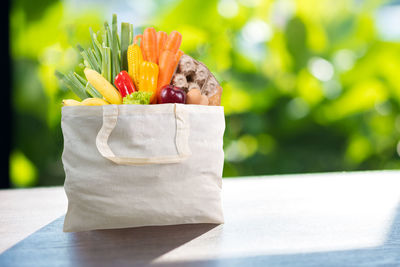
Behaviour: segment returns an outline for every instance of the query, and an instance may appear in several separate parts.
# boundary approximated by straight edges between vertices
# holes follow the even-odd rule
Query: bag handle
[[[96,146],[101,155],[119,165],[138,165],[161,164],[165,164],[178,163],[188,158],[191,154],[191,152],[188,143],[190,128],[187,111],[186,113],[182,108],[182,106],[174,104],[174,110],[176,125],[176,135],[175,140],[176,148],[178,153],[174,155],[161,156],[145,158],[135,157],[120,157],[115,155],[108,144],[109,137],[117,123],[119,110],[117,105],[103,105],[103,124],[96,138]]]

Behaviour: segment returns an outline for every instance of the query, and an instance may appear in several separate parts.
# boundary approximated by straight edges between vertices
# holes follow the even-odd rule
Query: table
[[[367,172],[311,174],[231,178],[223,180],[223,201],[226,223],[222,225],[201,224],[90,231],[78,233],[62,233],[62,225],[67,203],[62,187],[0,191],[0,266],[111,266],[141,266],[145,265],[160,266],[400,266],[400,171],[373,171]]]

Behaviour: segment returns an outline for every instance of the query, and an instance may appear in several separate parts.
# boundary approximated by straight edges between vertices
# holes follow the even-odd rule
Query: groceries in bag
[[[176,30],[168,34],[162,31],[157,31],[151,27],[144,29],[143,34],[134,35],[132,23],[121,23],[121,34],[118,33],[117,17],[114,13],[111,28],[106,21],[103,29],[95,34],[90,28],[90,34],[92,42],[91,46],[85,49],[78,44],[78,49],[84,62],[79,65],[84,75],[73,72],[63,74],[57,71],[56,76],[81,100],[71,99],[66,99],[61,102],[65,106],[121,104],[157,104],[174,103],[219,106],[221,102],[222,88],[215,77],[204,64],[185,54],[180,48],[183,36]]]

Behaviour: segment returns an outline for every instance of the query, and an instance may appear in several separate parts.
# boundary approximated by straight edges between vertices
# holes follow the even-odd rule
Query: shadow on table
[[[268,255],[261,255],[246,257],[234,257],[195,261],[164,263],[159,265],[171,267],[188,266],[192,267],[203,266],[227,266],[231,267],[260,266],[291,266],[298,267],[302,266],[313,267],[330,266],[334,267],[359,266],[371,266],[394,267],[400,267],[400,203],[395,212],[395,216],[385,241],[381,246],[349,250],[292,254]]]
[[[141,264],[148,263],[162,255],[204,234],[217,226],[214,224],[194,224],[190,225],[154,226],[125,229],[102,230],[76,233],[70,236],[74,245],[73,258],[79,262],[90,262],[97,266],[106,261],[116,266],[130,263]]]
[[[96,266],[117,266],[130,264],[130,266],[143,265],[148,264],[158,257],[204,234],[217,226],[214,224],[196,224],[165,226],[154,226],[124,229],[101,230],[73,233],[63,233],[61,229],[64,219],[64,215],[31,235],[3,253],[0,257],[0,266],[79,266],[83,265]]]

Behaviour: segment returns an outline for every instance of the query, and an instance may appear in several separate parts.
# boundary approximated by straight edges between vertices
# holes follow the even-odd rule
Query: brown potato
[[[202,99],[202,96],[200,90],[196,88],[195,88],[191,90],[187,93],[186,103],[189,104],[200,104]]]
[[[208,105],[209,103],[208,97],[204,95],[201,95],[200,103],[198,104],[203,105]]]

